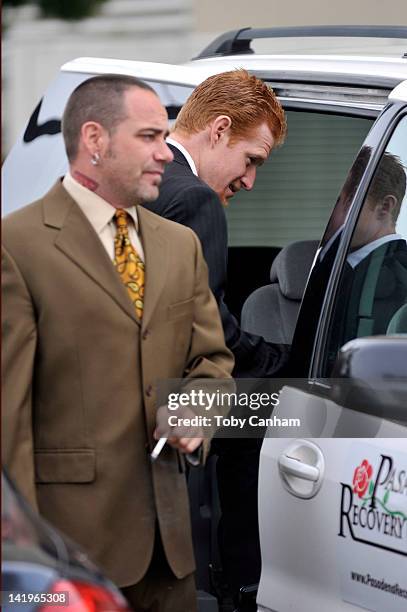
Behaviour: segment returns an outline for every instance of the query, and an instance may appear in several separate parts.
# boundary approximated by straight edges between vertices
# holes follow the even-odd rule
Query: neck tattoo
[[[95,192],[99,186],[99,185],[96,181],[76,170],[73,172],[73,176],[77,182],[81,184],[83,186],[91,191]]]

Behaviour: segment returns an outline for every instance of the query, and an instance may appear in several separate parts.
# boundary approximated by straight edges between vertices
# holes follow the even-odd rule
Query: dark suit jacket
[[[227,278],[227,228],[225,211],[217,195],[209,186],[193,173],[183,154],[175,147],[169,145],[174,155],[174,161],[167,166],[160,189],[160,196],[155,202],[147,203],[145,207],[162,216],[192,228],[199,237],[209,270],[209,283],[217,301],[221,315],[226,343],[235,356],[234,376],[260,378],[274,375],[287,360],[287,346],[268,343],[260,337],[242,330],[238,322],[229,310],[224,301]]]
[[[27,498],[49,520],[83,546],[120,586],[132,585],[142,578],[151,561],[157,520],[168,562],[177,578],[194,571],[186,482],[175,451],[167,445],[153,466],[149,459],[156,419],[157,381],[185,377],[192,386],[194,378],[224,379],[232,371],[233,357],[225,346],[218,308],[208,286],[207,271],[198,238],[188,229],[139,208],[139,223],[146,261],[146,284],[143,321],[138,320],[126,290],[99,238],[75,201],[59,183],[40,200],[8,216],[3,222],[3,406],[2,449],[4,465]]]
[[[407,246],[405,240],[393,240],[378,247],[353,268],[347,264],[344,274],[345,282],[350,283],[349,294],[344,311],[345,318],[342,343],[356,337],[371,335],[386,334],[388,325],[393,315],[407,300]],[[374,277],[367,281],[367,274],[371,268],[374,272]],[[378,258],[376,265],[373,261],[374,257]],[[370,298],[366,302],[366,292]],[[369,287],[365,286],[369,281]],[[374,289],[372,294],[372,282]]]

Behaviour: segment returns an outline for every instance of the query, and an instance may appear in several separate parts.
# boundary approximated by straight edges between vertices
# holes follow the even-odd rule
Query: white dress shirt
[[[365,245],[354,251],[347,256],[347,261],[352,268],[354,268],[364,259],[372,252],[379,247],[389,242],[399,240],[404,240],[403,236],[398,234],[392,234],[386,235],[371,242]]]
[[[183,154],[187,161],[192,171],[195,176],[198,176],[198,174],[195,163],[190,154],[185,148],[185,147],[169,136],[166,140],[167,144],[170,144],[176,148]]]

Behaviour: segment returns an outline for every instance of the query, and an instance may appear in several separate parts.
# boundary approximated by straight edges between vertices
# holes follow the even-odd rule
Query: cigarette
[[[150,455],[150,459],[154,462],[158,457],[162,450],[168,439],[167,437],[163,437],[159,439]]]

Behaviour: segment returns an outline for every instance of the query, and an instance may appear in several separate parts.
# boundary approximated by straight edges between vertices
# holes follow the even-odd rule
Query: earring
[[[99,165],[100,160],[100,156],[98,152],[97,152],[92,155],[91,160],[92,165],[96,166]]]

